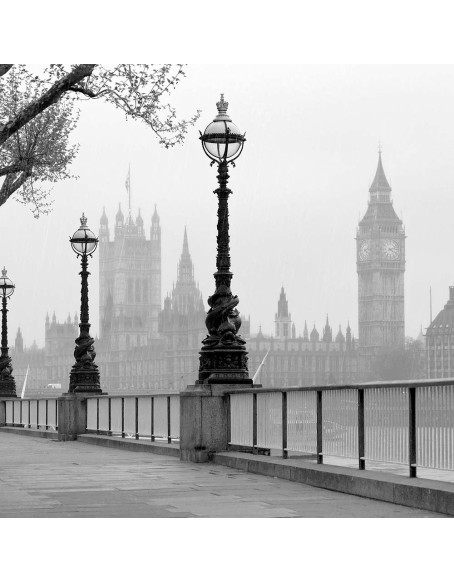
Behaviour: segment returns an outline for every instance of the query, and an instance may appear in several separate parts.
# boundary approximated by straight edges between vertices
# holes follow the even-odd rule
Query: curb
[[[7,427],[3,426],[5,427],[0,427],[0,431],[23,436],[39,437],[49,439],[58,440],[58,431],[54,430],[36,429],[16,427]]]
[[[141,441],[133,439],[125,439],[118,437],[103,436],[99,435],[82,434],[77,436],[77,442],[106,447],[111,448],[127,450],[137,452],[144,452],[175,457],[179,458],[180,454],[179,445],[171,444],[159,443],[148,441]]]
[[[431,480],[405,477],[368,470],[359,474],[358,470],[349,468],[323,465],[316,465],[301,461],[293,464],[291,459],[283,460],[267,457],[250,459],[250,455],[239,453],[216,453],[213,457],[213,463],[248,472],[292,481],[316,487],[362,497],[445,514],[454,516],[454,484]]]

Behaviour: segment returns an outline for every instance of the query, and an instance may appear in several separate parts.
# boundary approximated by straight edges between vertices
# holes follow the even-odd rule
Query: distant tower
[[[109,236],[108,219],[105,211],[105,207],[103,207],[103,213],[101,217],[100,222],[99,240],[103,243],[108,242],[109,240]]]
[[[288,303],[285,292],[282,286],[278,304],[278,310],[275,316],[275,337],[278,339],[290,339],[292,336],[292,326],[291,315],[288,311]],[[295,334],[296,336],[296,329]]]
[[[329,324],[328,315],[326,317],[326,323],[323,332],[322,341],[327,342],[332,342],[332,329]]]
[[[18,328],[18,329],[15,340],[15,350],[16,354],[21,353],[23,353],[24,349],[23,338],[20,328]]]
[[[381,150],[379,150],[378,167],[372,184],[369,190],[370,194],[367,210],[357,229],[357,255],[359,322],[359,346],[363,355],[369,356],[380,352],[382,347],[404,347],[405,338],[404,305],[405,239],[405,230],[393,207],[391,196],[391,189],[384,173],[381,156]]]
[[[202,296],[194,277],[194,268],[189,249],[186,227],[184,233],[182,251],[177,270],[177,280],[170,295],[165,298],[164,307],[159,316],[159,330],[161,337],[166,339],[168,352],[165,358],[164,367],[161,371],[165,376],[171,387],[181,389],[188,378],[188,371],[192,374],[192,370],[197,369],[199,356],[198,349],[202,339],[206,334],[205,319],[206,315]],[[182,374],[183,370],[187,374]]]
[[[151,221],[151,240],[146,239],[143,219],[139,211],[136,221],[132,218],[129,192],[129,208],[126,222],[120,206],[116,215],[113,242],[109,237],[108,219],[104,210],[100,223],[99,241],[100,319],[100,336],[110,340],[110,349],[121,350],[148,344],[149,340],[158,337],[158,318],[161,305],[161,234],[156,207]]]

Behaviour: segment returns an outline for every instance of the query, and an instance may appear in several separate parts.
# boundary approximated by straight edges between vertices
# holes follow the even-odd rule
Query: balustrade
[[[276,453],[287,459],[289,453],[316,455],[318,463],[323,463],[324,456],[357,458],[359,469],[365,469],[367,460],[408,465],[410,477],[416,477],[416,466],[427,468],[454,470],[454,380],[440,380],[413,382],[394,382],[346,386],[336,386],[275,389],[243,388],[230,390],[230,448],[248,447],[257,452]]]

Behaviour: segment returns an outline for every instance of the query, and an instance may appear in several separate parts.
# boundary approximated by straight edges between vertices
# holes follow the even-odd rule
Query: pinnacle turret
[[[326,317],[326,322],[323,333],[323,338],[321,339],[325,342],[332,342],[332,329],[329,324],[328,313]]]
[[[335,341],[339,343],[343,343],[345,342],[345,338],[343,334],[341,329],[341,325],[339,325],[339,330],[336,336]]]
[[[314,325],[310,335],[310,339],[312,342],[316,342],[319,341],[319,334],[315,326],[315,322],[314,321]]]
[[[182,252],[178,265],[178,273],[177,280],[178,282],[191,283],[193,282],[193,265],[190,253],[189,252],[189,247],[188,243],[187,230],[185,225]]]
[[[104,205],[103,207],[103,213],[100,220],[100,224],[103,225],[108,225],[108,218],[106,214],[105,207]]]
[[[123,213],[121,209],[121,203],[119,203],[119,208],[116,215],[116,219],[117,225],[119,222],[123,223],[124,221],[124,217]]]

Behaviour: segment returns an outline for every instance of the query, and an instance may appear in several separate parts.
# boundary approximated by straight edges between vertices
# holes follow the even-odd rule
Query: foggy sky
[[[454,207],[454,68],[450,66],[396,66],[200,65],[187,67],[187,76],[170,98],[181,117],[188,117],[197,109],[203,109],[199,123],[189,131],[185,144],[166,151],[160,147],[152,131],[139,122],[125,121],[123,114],[102,102],[80,102],[81,118],[73,137],[81,147],[72,169],[80,178],[55,184],[53,213],[35,220],[27,208],[10,199],[0,210],[1,260],[17,288],[9,304],[9,342],[12,346],[18,325],[22,328],[25,344],[44,345],[44,320],[47,312],[62,321],[80,309],[80,268],[68,240],[78,226],[82,211],[95,233],[105,205],[112,233],[119,201],[127,214],[126,174],[131,163],[132,211],[134,218],[140,206],[148,237],[155,202],[160,217],[162,232],[162,300],[171,289],[182,246],[184,226],[188,229],[189,246],[204,302],[214,290],[216,243],[217,199],[212,192],[217,186],[216,171],[202,151],[198,135],[214,117],[220,93],[224,92],[233,122],[246,134],[245,150],[230,173],[230,223],[233,293],[239,295],[241,313],[251,316],[251,332],[274,333],[273,322],[281,285],[285,288],[297,334],[303,332],[304,322],[321,330],[327,313],[334,332],[349,321],[356,337],[358,326],[355,228],[367,209],[368,190],[376,171],[379,141],[386,175],[391,185],[394,206],[406,229],[405,317],[407,335],[415,336],[429,324],[429,285],[432,289],[434,317],[447,301],[449,284],[454,284],[454,231],[451,218]],[[90,264],[90,314],[93,336],[98,332],[98,250]]]

